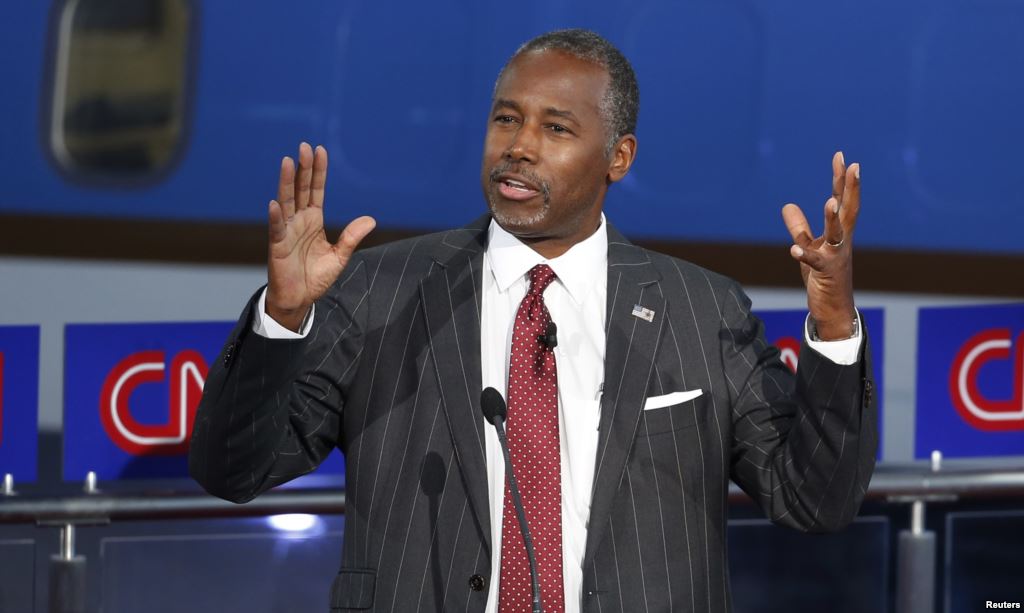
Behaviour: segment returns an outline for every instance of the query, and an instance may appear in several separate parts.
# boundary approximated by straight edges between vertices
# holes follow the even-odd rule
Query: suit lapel
[[[605,372],[595,473],[584,566],[590,563],[606,532],[611,503],[620,485],[635,436],[653,367],[653,361],[667,312],[664,297],[658,285],[660,277],[645,251],[631,244],[609,224],[609,233]],[[653,312],[651,322],[645,319]]]
[[[481,271],[489,218],[484,216],[465,228],[446,233],[432,255],[434,261],[430,273],[421,281],[420,288],[431,349],[438,380],[439,390],[457,457],[469,496],[470,505],[488,543],[490,539],[490,528],[483,423],[479,406],[481,391],[480,337]]]

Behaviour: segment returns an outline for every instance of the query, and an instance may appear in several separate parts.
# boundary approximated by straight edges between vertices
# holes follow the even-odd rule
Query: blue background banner
[[[915,458],[927,458],[933,450],[939,450],[947,457],[1024,456],[1024,304],[988,306],[921,308],[918,319],[917,390]]]
[[[40,330],[38,326],[0,326],[0,475],[10,473],[15,477],[15,483],[36,481],[37,477],[38,407],[39,379],[39,346]]]
[[[803,337],[805,320],[808,312],[802,308],[795,310],[786,310],[758,311],[754,312],[765,322],[765,333],[768,341],[780,348],[783,360],[791,369],[795,369],[797,356]],[[880,308],[860,308],[859,311],[869,335],[873,362],[872,371],[876,390],[883,390],[884,354],[884,310]],[[877,398],[879,437],[878,457],[881,458],[882,442],[883,407],[884,401],[883,394],[878,393]]]
[[[485,210],[479,179],[483,139],[497,72],[520,43],[547,30],[568,27],[594,28],[620,47],[635,67],[641,92],[638,159],[626,179],[609,191],[607,215],[627,237],[784,245],[789,238],[778,211],[785,202],[800,203],[814,223],[829,192],[831,154],[839,148],[866,170],[865,209],[857,228],[858,247],[1024,254],[1017,226],[1022,198],[1019,145],[1024,138],[1024,123],[1017,120],[1024,91],[1024,79],[1008,78],[1024,63],[1023,3],[977,3],[928,0],[858,2],[855,15],[847,3],[802,1],[646,2],[633,6],[611,0],[524,3],[509,21],[505,2],[348,2],[301,0],[285,3],[260,0],[246,3],[245,28],[239,28],[235,4],[194,1],[195,70],[188,76],[190,112],[183,118],[180,161],[148,187],[99,189],[64,179],[52,160],[49,106],[56,78],[46,56],[56,54],[56,37],[47,29],[55,2],[10,3],[0,29],[0,45],[19,61],[4,63],[4,84],[14,95],[0,97],[0,116],[7,118],[0,160],[22,179],[6,183],[0,211],[17,214],[265,223],[266,203],[275,193],[281,155],[294,155],[301,138],[328,146],[331,166],[325,214],[339,228],[357,215],[372,214],[383,228],[427,231],[466,224]],[[851,86],[840,95],[823,84],[838,75]],[[297,62],[289,50],[302,47],[306,61]]]
[[[234,322],[204,322],[200,323],[76,324],[66,326],[65,373],[64,454],[63,475],[65,480],[79,481],[92,469],[102,481],[129,478],[187,478],[187,444],[195,411],[208,368],[214,361],[233,326]],[[336,453],[316,471],[318,476],[343,474],[341,454]]]

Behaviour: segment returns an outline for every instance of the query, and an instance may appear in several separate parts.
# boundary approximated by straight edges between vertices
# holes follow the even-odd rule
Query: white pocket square
[[[695,389],[686,391],[676,392],[660,396],[648,397],[645,402],[643,410],[652,410],[686,402],[694,399],[702,395],[702,389]]]

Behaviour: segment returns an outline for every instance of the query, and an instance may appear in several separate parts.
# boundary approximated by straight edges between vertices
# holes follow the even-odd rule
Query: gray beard
[[[525,219],[519,216],[512,216],[499,213],[493,202],[489,200],[489,206],[492,217],[506,230],[510,230],[532,226],[542,221],[548,215],[550,208],[550,201],[546,194],[544,194],[543,203],[543,207],[535,214]]]

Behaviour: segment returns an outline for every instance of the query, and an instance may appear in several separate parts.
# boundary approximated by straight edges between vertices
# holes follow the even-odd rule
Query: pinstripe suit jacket
[[[331,590],[331,611],[483,611],[491,572],[491,538],[481,412],[480,321],[481,268],[488,217],[467,227],[360,251],[317,307],[312,333],[299,341],[267,340],[251,332],[251,301],[210,374],[193,429],[190,472],[210,493],[239,503],[312,469],[337,446],[346,454],[346,527],[341,568]],[[686,262],[634,247],[609,225],[607,350],[595,478],[584,565],[583,611],[729,611],[730,601],[725,539],[728,480],[732,477],[777,523],[812,531],[837,529],[855,517],[874,467],[876,428],[867,354],[854,366],[838,366],[805,347],[794,379],[762,336],[761,322],[749,313],[749,301],[734,282]],[[645,397],[700,388],[699,398],[673,406],[643,412]],[[651,323],[630,315],[637,303],[655,311]]]

